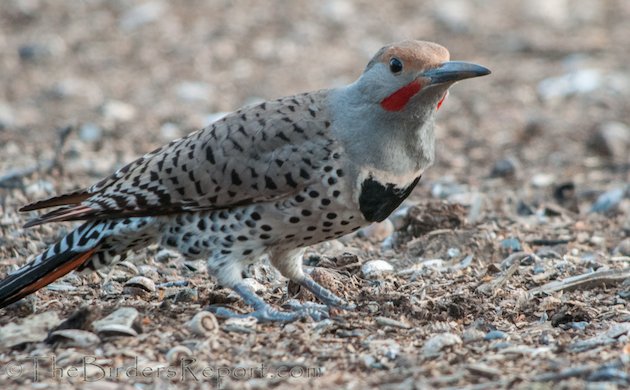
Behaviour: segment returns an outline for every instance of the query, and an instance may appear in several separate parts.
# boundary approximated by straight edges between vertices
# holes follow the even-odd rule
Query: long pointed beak
[[[430,85],[459,81],[460,80],[482,76],[490,74],[492,72],[487,68],[476,64],[458,61],[452,61],[441,64],[439,67],[423,72],[420,77],[430,78]]]

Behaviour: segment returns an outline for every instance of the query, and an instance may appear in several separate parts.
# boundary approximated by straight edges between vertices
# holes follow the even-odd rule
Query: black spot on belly
[[[409,195],[420,180],[420,175],[409,186],[400,188],[391,183],[384,185],[378,182],[371,177],[363,181],[361,188],[361,193],[359,197],[359,202],[360,210],[367,221],[374,222],[380,222],[387,218]]]

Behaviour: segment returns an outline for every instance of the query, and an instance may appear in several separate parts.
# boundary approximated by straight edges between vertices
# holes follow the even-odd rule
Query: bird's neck
[[[388,112],[382,108],[379,101],[370,101],[370,94],[359,82],[348,86],[330,91],[329,99],[330,110],[333,120],[333,130],[338,139],[343,143],[349,157],[358,164],[398,175],[406,175],[416,172],[420,173],[433,163],[434,157],[434,147],[435,139],[434,130],[435,102],[418,97],[411,100],[403,110],[396,112]]]

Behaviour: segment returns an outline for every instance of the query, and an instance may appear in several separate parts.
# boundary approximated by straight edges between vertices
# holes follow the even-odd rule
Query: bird
[[[435,118],[451,86],[457,81],[491,74],[490,69],[477,64],[450,60],[449,50],[436,43],[417,40],[405,40],[383,46],[371,59],[358,79],[349,85],[294,95],[240,108],[202,129],[175,140],[137,159],[87,188],[32,203],[20,208],[22,212],[55,208],[24,224],[25,228],[53,222],[78,221],[82,223],[29,262],[0,281],[0,309],[24,298],[72,271],[89,271],[111,266],[132,252],[154,243],[179,252],[186,259],[203,259],[207,261],[207,272],[222,286],[233,290],[253,311],[241,314],[223,306],[207,308],[221,318],[254,317],[259,321],[285,323],[308,317],[318,320],[328,317],[330,308],[352,310],[357,307],[316,282],[302,269],[302,255],[308,246],[349,234],[372,223],[385,220],[410,194],[435,157]],[[284,277],[311,292],[322,304],[293,302],[289,310],[277,309],[255,293],[243,279],[242,270],[265,256]]]

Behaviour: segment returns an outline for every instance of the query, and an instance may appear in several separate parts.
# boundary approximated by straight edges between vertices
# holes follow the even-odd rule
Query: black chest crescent
[[[360,210],[366,220],[373,222],[380,222],[384,220],[408,197],[419,181],[422,176],[418,176],[412,183],[405,187],[399,187],[391,183],[382,184],[371,177],[364,180],[361,186],[361,192],[359,198],[359,204]]]

